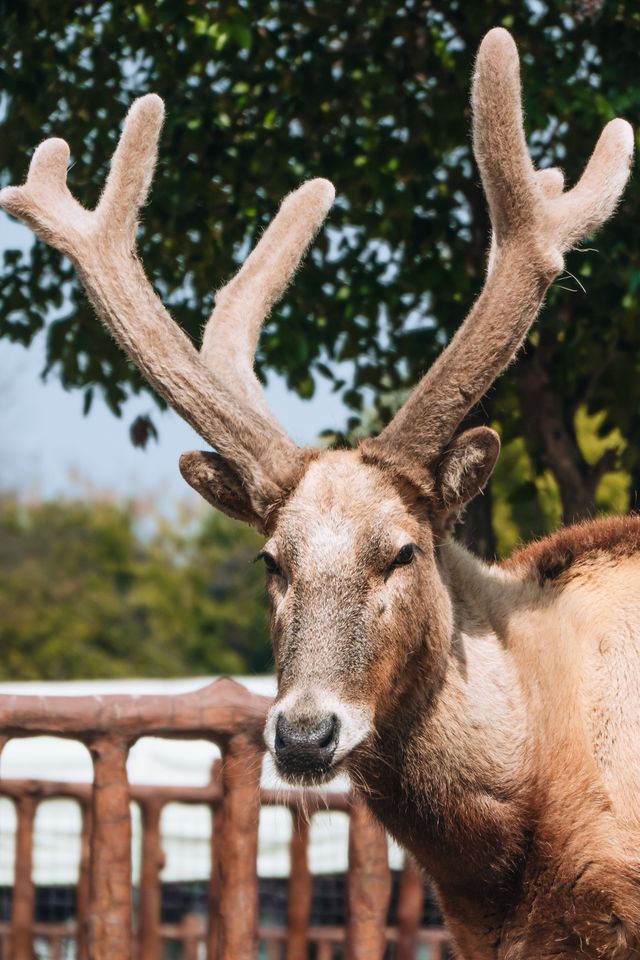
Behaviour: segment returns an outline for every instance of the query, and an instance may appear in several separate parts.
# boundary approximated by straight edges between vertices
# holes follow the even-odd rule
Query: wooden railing
[[[179,940],[185,960],[196,960],[202,943],[210,960],[255,960],[260,940],[273,960],[306,960],[313,943],[317,960],[329,960],[336,944],[343,944],[350,960],[372,960],[383,955],[387,943],[396,942],[395,958],[405,960],[414,957],[418,942],[430,943],[433,957],[443,956],[447,937],[442,930],[420,930],[424,880],[410,864],[405,868],[400,887],[397,928],[387,929],[390,882],[386,836],[361,803],[334,791],[302,796],[297,792],[261,790],[262,730],[270,701],[225,678],[194,693],[171,696],[117,696],[61,697],[0,696],[0,749],[11,738],[44,735],[67,737],[84,743],[92,754],[94,784],[0,779],[0,793],[14,801],[17,817],[14,881],[10,924],[0,924],[0,960],[33,960],[35,938],[46,938],[52,960],[58,960],[64,941],[75,938],[77,960],[161,960],[164,940]],[[208,924],[198,915],[187,915],[179,925],[161,924],[161,814],[166,803],[207,804],[213,813],[212,869],[208,889]],[[82,841],[75,925],[35,923],[35,886],[32,879],[33,831],[38,803],[54,797],[75,799],[82,811]],[[312,878],[307,863],[309,816],[320,809],[344,810],[350,817],[347,927],[311,927]],[[144,736],[211,740],[222,752],[206,787],[153,787],[128,784],[126,762],[131,745]],[[289,806],[293,821],[286,930],[259,928],[257,862],[258,822],[261,805]],[[142,858],[136,930],[132,920],[130,801],[139,805],[142,822]]]

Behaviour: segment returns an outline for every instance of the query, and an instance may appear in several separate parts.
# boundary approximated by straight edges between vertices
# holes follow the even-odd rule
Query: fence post
[[[386,926],[391,887],[386,835],[382,827],[375,821],[363,802],[354,798],[350,814],[348,900],[349,911],[347,931],[347,960],[375,960],[383,957],[386,946]]]
[[[160,933],[161,915],[161,872],[164,862],[160,833],[160,825],[163,802],[151,798],[140,803],[143,835],[142,840],[142,858],[139,900],[139,943],[138,960],[160,960],[162,942]]]
[[[257,847],[260,800],[260,780],[262,752],[253,740],[244,733],[230,738],[223,753],[222,780],[223,793],[222,804],[222,829],[219,841],[220,867],[220,925],[219,954],[221,960],[256,960],[258,945],[258,902]]]
[[[291,809],[292,823],[292,836],[290,850],[290,874],[288,886],[288,906],[286,956],[287,960],[308,960],[308,935],[312,903],[313,879],[309,871],[307,855],[309,832],[309,823],[299,806]]]
[[[398,936],[396,954],[396,960],[414,960],[416,955],[418,934],[421,924],[424,902],[424,878],[421,872],[410,856],[406,855],[405,861],[400,880],[397,911],[397,918]]]
[[[219,926],[221,882],[220,873],[220,848],[223,829],[223,810],[219,801],[211,804],[210,808],[211,816],[211,869],[209,881],[207,898],[208,904],[208,915],[206,937],[206,960],[217,960],[219,949]],[[219,757],[212,765],[210,784],[214,787],[222,784],[222,761]]]
[[[131,828],[128,784],[126,766],[129,744],[117,736],[103,736],[90,741],[90,749],[94,765],[93,814],[93,839],[90,868],[90,906],[88,918],[89,957],[93,960],[131,960],[132,952]]]
[[[81,802],[82,820],[80,864],[76,900],[76,960],[88,960],[89,956],[88,941],[88,919],[90,900],[90,869],[92,834],[92,817],[90,801]]]
[[[26,794],[19,797],[16,805],[17,811],[17,825],[15,845],[15,862],[14,885],[12,897],[10,960],[33,960],[33,927],[35,920],[35,889],[32,877],[33,843],[33,829],[38,802],[35,797]]]

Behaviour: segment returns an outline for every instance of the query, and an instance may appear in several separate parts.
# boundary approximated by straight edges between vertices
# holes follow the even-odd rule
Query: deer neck
[[[441,681],[435,690],[427,682],[419,661],[412,665],[394,711],[379,724],[375,749],[359,770],[370,805],[392,834],[409,849],[437,884],[444,903],[497,897],[504,908],[506,886],[517,886],[527,852],[530,797],[526,794],[528,721],[517,673],[505,641],[506,625],[501,622],[501,592],[516,585],[499,581],[502,574],[489,568],[453,542],[441,548],[441,575],[451,598],[453,622]]]

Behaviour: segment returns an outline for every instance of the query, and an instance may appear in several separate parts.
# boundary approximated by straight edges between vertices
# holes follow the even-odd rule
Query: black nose
[[[339,731],[339,721],[335,714],[331,714],[307,720],[292,721],[281,712],[276,723],[275,753],[278,764],[282,771],[288,773],[323,773],[328,771],[336,749]]]

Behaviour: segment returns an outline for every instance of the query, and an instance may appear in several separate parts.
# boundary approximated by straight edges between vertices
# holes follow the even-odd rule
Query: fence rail
[[[413,958],[418,942],[432,946],[432,956],[444,956],[447,935],[441,930],[420,930],[423,899],[423,878],[408,864],[400,884],[397,928],[386,927],[391,884],[385,835],[362,804],[341,793],[328,791],[311,794],[261,789],[262,731],[270,700],[224,678],[193,693],[171,696],[114,696],[62,697],[0,696],[0,751],[9,739],[46,735],[70,738],[88,746],[93,762],[94,784],[1,779],[0,793],[14,801],[17,819],[11,923],[0,925],[0,960],[33,960],[35,941],[41,936],[49,942],[51,960],[59,960],[65,940],[75,939],[77,960],[160,960],[164,941],[179,940],[185,960],[196,960],[204,947],[208,960],[255,960],[261,940],[270,959],[306,960],[312,943],[318,960],[328,960],[336,944],[344,944],[349,960],[370,960],[383,955],[387,943],[394,942],[396,960]],[[213,819],[212,870],[207,892],[209,921],[188,913],[179,924],[161,924],[161,884],[162,856],[160,820],[164,805],[173,802],[208,805]],[[55,797],[75,799],[82,812],[82,837],[75,924],[38,924],[35,920],[35,888],[32,877],[33,831],[38,804]],[[350,815],[347,927],[311,927],[312,878],[307,864],[308,816],[321,809],[343,810]],[[222,751],[209,784],[202,787],[150,787],[128,783],[126,764],[128,753],[135,741],[146,736],[210,740]],[[259,808],[270,805],[289,806],[293,821],[288,888],[287,929],[259,928],[257,861]],[[130,801],[139,804],[143,830],[137,930],[133,927]]]

